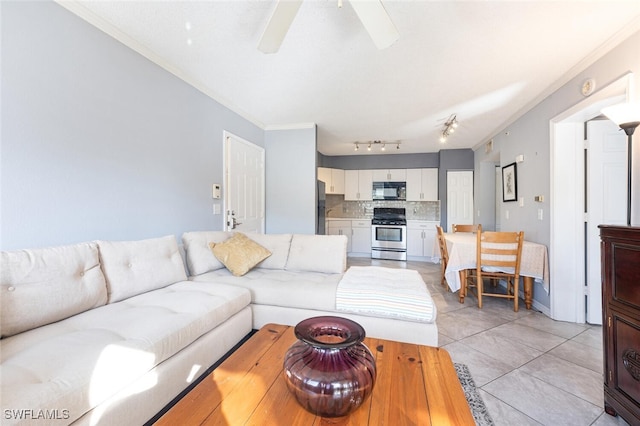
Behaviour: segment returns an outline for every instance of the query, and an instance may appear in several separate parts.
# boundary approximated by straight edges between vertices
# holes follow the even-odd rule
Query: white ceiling
[[[318,150],[325,155],[354,155],[354,141],[401,141],[401,150],[391,149],[386,153],[417,153],[478,146],[583,69],[618,42],[640,29],[640,0],[621,1],[382,1],[400,34],[399,40],[386,50],[377,50],[347,0],[339,10],[336,0],[305,0],[277,53],[268,55],[257,50],[258,42],[276,4],[275,0],[234,1],[65,1],[61,4],[161,65],[220,102],[265,129],[316,123],[318,127]],[[456,113],[460,126],[444,145],[438,141],[445,120]]]

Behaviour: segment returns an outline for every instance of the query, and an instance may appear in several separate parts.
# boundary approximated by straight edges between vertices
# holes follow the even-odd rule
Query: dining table
[[[452,292],[460,291],[459,298],[462,304],[466,295],[466,286],[461,285],[467,279],[467,271],[476,269],[477,234],[470,232],[444,233],[449,258],[445,273],[446,282]],[[548,293],[549,289],[549,276],[548,251],[545,245],[524,240],[521,258],[520,275],[523,279],[525,308],[531,309],[533,297],[533,282],[539,282]],[[435,252],[439,254],[439,249]]]

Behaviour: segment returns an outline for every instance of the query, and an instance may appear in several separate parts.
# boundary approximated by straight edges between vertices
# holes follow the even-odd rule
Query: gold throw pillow
[[[232,237],[221,243],[208,243],[215,257],[235,276],[243,276],[255,266],[271,255],[271,252],[265,248],[241,233],[235,233]]]

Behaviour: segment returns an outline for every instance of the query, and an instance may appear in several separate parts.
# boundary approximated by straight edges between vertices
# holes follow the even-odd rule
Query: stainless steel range
[[[377,259],[406,260],[407,243],[406,238],[407,229],[406,224],[406,213],[405,208],[374,208],[374,213],[372,221],[372,258]]]

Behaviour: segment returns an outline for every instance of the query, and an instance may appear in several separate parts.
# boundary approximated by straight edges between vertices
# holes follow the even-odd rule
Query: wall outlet
[[[221,207],[219,203],[214,203],[213,206],[213,214],[221,214]]]

